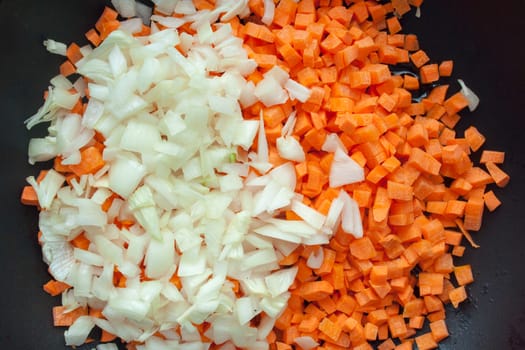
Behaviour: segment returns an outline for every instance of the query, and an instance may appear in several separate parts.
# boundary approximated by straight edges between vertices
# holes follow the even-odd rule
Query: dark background
[[[481,97],[481,104],[473,114],[464,113],[459,129],[474,125],[487,136],[485,149],[506,150],[506,161],[502,168],[511,175],[511,183],[504,189],[495,191],[504,204],[493,213],[486,213],[482,230],[474,235],[481,249],[468,249],[458,264],[471,263],[475,272],[476,282],[468,287],[470,298],[457,310],[447,309],[450,337],[440,345],[440,349],[525,349],[525,277],[523,271],[525,256],[525,195],[524,126],[525,97],[524,93],[525,63],[525,49],[523,42],[525,0],[511,0],[499,3],[476,0],[426,0],[422,7],[422,19],[416,19],[411,12],[403,18],[404,31],[418,34],[421,44],[433,61],[454,59],[454,76],[463,79]],[[0,128],[4,133],[0,139],[1,175],[0,196],[2,224],[0,250],[0,275],[3,279],[0,300],[0,348],[5,349],[64,349],[63,330],[52,326],[51,307],[60,303],[59,298],[53,298],[44,293],[40,287],[49,279],[36,241],[37,223],[37,210],[19,205],[19,197],[26,176],[37,174],[38,170],[27,163],[27,145],[29,137],[44,134],[44,127],[28,133],[22,121],[34,113],[42,103],[42,93],[47,88],[49,79],[57,73],[62,57],[48,54],[42,44],[43,39],[50,38],[67,43],[74,41],[85,45],[84,33],[94,25],[106,2],[102,0],[52,0],[42,1],[20,0],[0,0],[0,120],[6,124]],[[456,91],[460,88],[454,83],[450,90]],[[79,349],[92,349],[93,344]]]

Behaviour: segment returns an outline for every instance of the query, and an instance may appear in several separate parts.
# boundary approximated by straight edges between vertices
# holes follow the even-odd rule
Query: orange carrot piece
[[[73,324],[75,320],[79,318],[80,316],[84,316],[88,314],[87,308],[79,307],[71,311],[66,311],[66,308],[63,306],[53,306],[53,322],[54,326],[69,326]]]
[[[302,284],[298,292],[301,297],[308,301],[315,301],[320,300],[332,294],[334,289],[332,285],[328,282],[324,281],[313,281],[311,282],[306,282]]]
[[[68,46],[68,47],[66,51],[66,55],[69,61],[73,63],[74,64],[84,57],[83,56],[78,45],[74,43],[73,43]]]
[[[490,175],[498,187],[504,187],[507,185],[510,180],[510,176],[506,173],[494,163],[490,162],[486,162],[485,165]]]
[[[85,174],[90,174],[94,173],[99,170],[103,167],[105,163],[102,157],[101,151],[97,148],[93,146],[90,146],[81,151],[81,159],[80,164],[70,165],[70,170],[78,176]]]
[[[28,185],[25,185],[22,191],[20,200],[22,204],[27,205],[34,206],[38,206],[39,204],[38,197],[36,192],[32,186]]]
[[[505,152],[498,151],[484,150],[483,151],[480,159],[480,163],[484,163],[491,162],[495,164],[500,164],[504,162],[505,156]]]
[[[454,274],[459,285],[461,286],[472,283],[474,280],[471,267],[470,265],[461,265],[463,266],[458,266],[454,268]]]
[[[415,341],[419,350],[427,350],[434,349],[438,347],[438,345],[433,337],[433,333],[426,333],[419,336],[415,337]]]
[[[442,61],[439,65],[439,75],[442,77],[449,77],[452,75],[453,67],[453,61],[451,60],[444,60],[446,61]]]
[[[455,308],[457,308],[461,302],[465,301],[467,299],[467,295],[466,290],[464,286],[459,286],[461,287],[456,288],[449,292],[449,297],[452,304]]]
[[[488,210],[492,212],[493,211],[498,207],[501,205],[501,201],[500,201],[492,190],[485,193],[483,198],[486,206]]]
[[[391,336],[395,338],[404,336],[407,332],[408,331],[404,320],[402,316],[401,315],[397,315],[395,316],[391,316],[388,320],[388,324]]]
[[[87,33],[86,31],[85,36],[90,43],[96,47],[99,46],[102,40],[96,29],[92,28]]]
[[[446,110],[449,115],[452,115],[456,114],[463,109],[468,106],[468,101],[464,95],[460,92],[459,92],[449,98],[444,102],[444,106]]]
[[[465,137],[470,147],[473,151],[477,151],[483,144],[485,142],[485,138],[475,127],[471,126],[465,130]]]
[[[421,83],[426,84],[432,83],[438,81],[439,79],[439,74],[438,65],[436,64],[428,64],[421,67],[419,73],[420,73],[420,77]]]
[[[60,65],[60,74],[64,76],[65,77],[67,77],[75,73],[76,71],[76,69],[74,65],[68,60],[67,60]]]
[[[61,294],[66,290],[72,287],[63,282],[54,280],[49,280],[43,287],[44,291],[45,291],[52,296],[57,296]]]

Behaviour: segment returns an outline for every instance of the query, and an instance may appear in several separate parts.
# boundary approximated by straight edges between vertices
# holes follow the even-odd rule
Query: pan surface
[[[463,79],[481,97],[481,104],[474,113],[464,113],[458,129],[474,125],[487,137],[485,148],[507,151],[503,169],[511,175],[511,183],[504,189],[495,191],[504,204],[493,213],[486,213],[481,231],[473,234],[481,249],[467,249],[464,257],[457,260],[458,264],[472,264],[476,281],[468,287],[469,299],[456,310],[447,308],[447,321],[451,336],[440,344],[440,349],[525,349],[525,160],[524,154],[525,98],[525,48],[522,37],[525,0],[510,0],[503,3],[474,0],[426,0],[422,7],[422,18],[416,19],[411,12],[403,18],[404,32],[417,34],[422,47],[436,63],[445,59],[454,59],[454,77]],[[43,91],[47,88],[49,79],[57,74],[62,58],[48,53],[42,45],[43,39],[50,38],[67,43],[74,41],[85,44],[84,33],[92,27],[107,1],[101,0],[68,1],[64,0],[33,1],[29,0],[0,0],[0,30],[1,36],[0,73],[0,120],[7,124],[0,128],[6,133],[0,137],[1,176],[0,189],[2,227],[0,250],[0,271],[3,285],[0,300],[0,346],[4,349],[65,349],[62,329],[52,327],[51,307],[61,301],[44,293],[41,287],[49,278],[36,240],[37,224],[37,210],[19,205],[19,196],[27,175],[37,174],[38,169],[27,164],[27,145],[29,138],[44,135],[45,126],[28,132],[22,121],[34,113],[41,104]],[[451,91],[457,91],[460,87],[452,81]],[[86,345],[78,349],[92,349],[94,345]]]

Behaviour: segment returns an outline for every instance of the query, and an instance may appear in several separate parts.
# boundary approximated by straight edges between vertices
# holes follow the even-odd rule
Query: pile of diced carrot
[[[288,71],[291,77],[311,89],[312,95],[305,104],[289,100],[285,105],[266,107],[259,103],[244,110],[245,116],[256,118],[262,109],[273,162],[280,162],[275,142],[291,110],[298,112],[294,135],[306,151],[306,161],[296,164],[298,182],[296,190],[304,195],[306,203],[326,214],[339,189],[328,188],[328,175],[333,154],[320,150],[328,134],[336,133],[354,160],[365,168],[366,181],[343,187],[359,204],[365,230],[364,238],[357,239],[339,230],[328,246],[299,248],[281,261],[281,266],[297,266],[299,270],[288,307],[278,320],[269,340],[275,350],[297,349],[294,339],[301,336],[310,336],[321,345],[317,349],[372,349],[371,343],[378,344],[378,350],[412,349],[414,341],[420,350],[435,348],[448,334],[445,318],[445,305],[450,302],[455,308],[467,298],[466,285],[474,281],[470,265],[456,266],[452,257],[464,255],[463,236],[476,246],[469,233],[480,229],[485,205],[491,212],[501,204],[493,191],[486,188],[491,182],[503,188],[510,178],[499,166],[504,160],[504,152],[483,151],[481,158],[482,167],[474,165],[470,155],[481,148],[486,138],[472,125],[460,135],[453,129],[460,119],[459,114],[469,103],[460,92],[449,94],[449,85],[438,85],[440,78],[452,76],[453,62],[449,60],[434,64],[420,47],[416,35],[402,34],[398,18],[410,10],[410,5],[421,6],[421,1],[397,0],[384,4],[371,1],[311,0],[280,0],[276,6],[274,21],[270,27],[253,23],[231,22],[238,36],[244,38],[246,49],[259,64],[259,69],[250,77],[256,84],[264,72],[276,64]],[[314,250],[323,249],[324,261],[319,269],[308,268],[306,261]],[[392,75],[397,63],[411,64],[416,74]],[[263,0],[250,0],[250,6],[255,16],[263,16]],[[417,103],[413,97],[421,86],[432,86],[431,92]],[[429,323],[430,332],[420,332]],[[295,218],[293,213],[287,213],[289,219]]]
[[[288,116],[295,110],[297,118],[293,134],[306,152],[306,161],[295,163],[297,178],[296,192],[303,194],[305,203],[325,214],[341,188],[328,188],[328,175],[334,154],[320,150],[328,135],[335,132],[353,159],[365,169],[365,181],[343,187],[359,205],[365,233],[363,238],[357,239],[339,230],[326,246],[300,247],[280,262],[281,266],[298,266],[298,272],[288,306],[279,318],[268,338],[272,350],[300,349],[295,342],[296,337],[309,336],[319,344],[318,350],[369,349],[376,343],[379,350],[412,349],[415,342],[419,350],[432,349],[448,335],[445,306],[449,303],[456,307],[468,298],[465,286],[474,281],[470,265],[455,266],[454,258],[464,254],[463,237],[477,247],[469,231],[479,231],[485,208],[492,212],[501,204],[490,185],[505,186],[510,178],[501,168],[505,152],[481,149],[486,139],[473,125],[460,133],[454,129],[469,101],[462,93],[449,92],[449,85],[439,85],[441,78],[452,76],[453,61],[433,63],[414,34],[402,34],[399,18],[421,4],[423,0],[394,0],[390,2],[327,0],[277,0],[273,22],[269,27],[256,20],[264,15],[264,0],[249,0],[252,15],[250,22],[235,17],[230,22],[235,34],[244,40],[246,50],[260,67],[248,78],[255,83],[263,79],[263,74],[276,65],[286,70],[292,78],[311,90],[311,96],[304,104],[292,99],[281,105],[266,107],[259,102],[242,110],[245,118],[258,118],[262,111],[272,164],[284,163],[277,152],[276,141]],[[101,147],[92,146],[82,151],[82,164],[72,167],[61,166],[59,158],[55,163],[56,170],[67,173],[72,178],[101,169]],[[107,8],[96,26],[85,35],[95,47],[118,25],[117,13]],[[78,45],[70,44],[67,61],[60,67],[64,76],[74,73],[76,62],[82,57]],[[306,262],[310,254],[317,254],[323,250],[324,260],[319,268],[311,269]],[[50,294],[57,295],[69,286],[52,281],[44,287]],[[25,187],[21,201],[28,204],[38,204],[31,187]],[[396,64],[411,65],[416,74],[392,74]],[[74,315],[64,316],[56,309],[58,325],[71,324]],[[214,0],[193,0],[198,9],[213,8]],[[413,98],[422,86],[431,88],[429,94],[417,101]],[[480,165],[475,165],[471,157],[481,151]],[[285,213],[289,220],[298,219],[292,211]],[[82,112],[85,105],[80,100],[76,110]],[[145,27],[139,35],[148,34],[149,28]]]

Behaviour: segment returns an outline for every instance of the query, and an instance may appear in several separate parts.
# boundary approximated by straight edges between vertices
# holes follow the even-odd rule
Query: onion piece
[[[321,248],[312,251],[309,256],[306,263],[309,268],[315,269],[319,268],[324,260],[324,250]]]
[[[341,190],[338,197],[344,202],[342,213],[342,220],[341,225],[343,229],[346,233],[352,234],[355,238],[361,238],[364,232],[363,231],[362,220],[357,202],[352,198],[343,190]]]
[[[95,325],[94,320],[93,322],[92,317],[88,316],[81,316],[76,319],[72,325],[65,331],[64,336],[65,334],[66,345],[71,346],[79,346],[83,344],[86,340],[89,334]]]
[[[55,54],[63,56],[66,56],[67,46],[66,44],[50,39],[46,39],[48,40],[44,40],[43,44],[49,52]]]
[[[273,21],[275,9],[275,4],[273,0],[264,0],[264,11],[263,16],[260,21],[268,26],[273,22]]]
[[[329,186],[333,188],[357,182],[364,181],[364,169],[356,162],[350,157],[342,150],[339,147],[335,152],[333,161],[330,168],[329,181]]]
[[[302,336],[294,338],[294,341],[301,349],[306,350],[310,350],[315,348],[320,345],[310,336]]]
[[[457,80],[461,87],[461,93],[465,96],[468,101],[468,107],[471,112],[475,110],[479,104],[480,100],[478,96],[466,85],[462,79]]]

